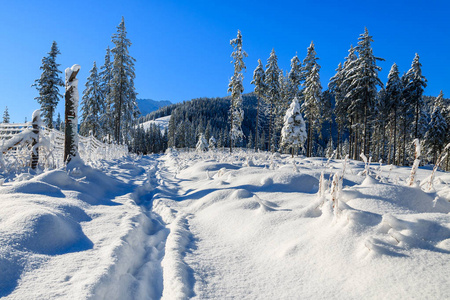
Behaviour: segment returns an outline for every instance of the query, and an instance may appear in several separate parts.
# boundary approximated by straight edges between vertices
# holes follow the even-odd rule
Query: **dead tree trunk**
[[[78,102],[79,95],[78,94],[78,79],[75,78],[80,69],[80,65],[74,65],[70,68],[66,68],[65,73],[66,76],[65,81],[65,135],[64,158],[65,164],[69,163],[72,158],[78,155],[78,145],[77,132],[78,122],[77,118]]]
[[[32,140],[31,167],[33,170],[37,167],[39,160],[39,146],[38,148],[39,140],[39,131],[40,115],[40,111],[38,110],[33,113],[32,120],[32,129],[33,135]]]

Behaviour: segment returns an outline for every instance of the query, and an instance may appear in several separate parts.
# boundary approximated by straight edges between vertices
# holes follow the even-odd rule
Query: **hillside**
[[[140,116],[145,116],[152,112],[157,110],[161,108],[172,104],[170,101],[166,100],[162,100],[158,101],[150,99],[136,99],[140,112]]]

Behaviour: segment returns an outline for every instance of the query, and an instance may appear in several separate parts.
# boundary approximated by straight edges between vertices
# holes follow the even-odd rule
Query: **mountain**
[[[137,99],[137,103],[142,117],[165,106],[166,106],[173,104],[169,101],[167,100],[162,100],[158,101],[150,99]]]

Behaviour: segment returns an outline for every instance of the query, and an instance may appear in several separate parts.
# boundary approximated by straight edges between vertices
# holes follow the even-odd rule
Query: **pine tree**
[[[129,51],[128,49],[131,45],[131,43],[127,36],[124,19],[123,16],[121,21],[117,28],[117,32],[112,37],[112,41],[115,46],[111,51],[114,57],[112,68],[111,91],[111,96],[113,105],[114,127],[114,139],[119,143],[123,142],[128,143],[130,140],[130,132],[133,125],[134,119],[138,116],[139,112],[136,101],[136,94],[134,86],[135,71],[134,66],[135,59],[129,55]]]
[[[257,97],[257,107],[256,122],[255,145],[255,149],[256,151],[259,145],[259,141],[258,141],[260,133],[262,129],[262,119],[264,115],[265,102],[266,92],[267,87],[265,83],[265,75],[264,68],[260,59],[258,59],[258,65],[253,74],[253,79],[250,83],[255,85],[254,91]]]
[[[345,97],[344,98],[345,94],[341,85],[344,80],[342,63],[339,63],[338,67],[335,71],[337,72],[330,80],[328,86],[328,90],[330,94],[334,97],[335,102],[335,106],[333,111],[335,119],[337,126],[337,148],[338,158],[340,158],[341,148],[341,136],[343,132],[346,123],[347,117],[346,113],[347,109],[347,105],[344,101]]]
[[[350,105],[354,99],[351,98],[356,95],[350,93],[351,89],[350,85],[352,81],[347,80],[357,59],[356,50],[352,45],[348,51],[348,56],[344,59],[346,59],[342,68],[340,77],[341,79],[339,87],[343,98],[340,104],[336,99],[336,115],[341,115],[343,121],[342,126],[344,132],[345,128],[349,133],[348,150],[347,154],[351,155],[353,149],[353,145],[357,143],[354,142],[355,132],[353,124],[357,122],[350,113]]]
[[[388,97],[386,97],[386,91],[383,87],[377,95],[373,115],[376,116],[373,120],[372,125],[373,129],[373,133],[371,137],[373,148],[374,157],[377,161],[381,159],[386,162],[387,135],[387,123],[389,119],[390,111],[390,103]]]
[[[240,30],[238,30],[237,37],[231,40],[230,45],[234,48],[232,53],[234,68],[234,73],[230,81],[228,88],[228,92],[231,92],[230,119],[230,153],[232,152],[232,148],[236,142],[240,141],[244,137],[241,127],[242,122],[244,117],[244,113],[242,107],[242,94],[244,90],[243,81],[243,76],[242,71],[246,68],[243,59],[248,56],[246,52],[242,50],[242,36]]]
[[[292,102],[284,117],[284,125],[281,131],[282,143],[283,147],[291,148],[291,153],[293,158],[295,150],[303,146],[306,139],[306,134],[305,123],[301,114],[299,101],[297,97],[295,97]]]
[[[332,158],[334,153],[334,146],[332,137],[330,137],[329,142],[328,140],[327,146],[325,150],[326,159],[327,158]]]
[[[321,86],[319,74],[319,66],[314,65],[311,71],[306,78],[304,84],[303,97],[304,95],[304,101],[301,107],[301,109],[305,116],[307,128],[307,142],[306,155],[311,158],[312,155],[313,134],[317,131],[320,125],[321,116],[320,113],[321,91],[322,87]]]
[[[373,110],[377,93],[377,86],[383,87],[382,81],[378,78],[378,71],[382,69],[376,65],[376,60],[384,60],[374,56],[371,46],[372,38],[369,34],[366,27],[365,32],[360,35],[358,45],[356,49],[358,53],[358,57],[349,67],[346,80],[348,83],[348,95],[352,101],[349,107],[349,113],[356,122],[355,145],[353,153],[353,159],[359,159],[359,152],[363,152],[367,155],[370,148],[369,141],[370,132],[369,123]],[[358,136],[362,137],[363,144],[361,146]]]
[[[268,105],[269,113],[269,129],[268,136],[269,148],[273,153],[275,150],[275,141],[276,137],[275,126],[275,117],[277,114],[277,109],[281,101],[281,92],[279,82],[280,69],[279,69],[277,61],[278,59],[273,48],[270,56],[267,61],[266,69],[265,73],[266,93],[266,100]]]
[[[198,143],[197,141],[196,147],[196,151],[199,152],[203,152],[208,150],[208,144],[202,132],[199,136]]]
[[[3,118],[3,122],[1,123],[10,123],[10,117],[7,105],[4,111]]]
[[[391,163],[391,161],[395,164],[400,162],[396,161],[397,145],[397,137],[398,117],[399,111],[401,107],[402,83],[399,74],[398,66],[394,63],[392,66],[388,76],[388,80],[386,84],[386,92],[385,96],[389,111],[388,123],[387,125],[392,133],[392,155],[388,155],[388,163]],[[389,149],[391,150],[391,146]]]
[[[404,87],[406,94],[406,103],[414,108],[414,121],[413,126],[414,138],[419,138],[423,137],[423,130],[420,130],[420,120],[423,112],[424,106],[424,102],[422,97],[424,89],[427,85],[426,82],[427,82],[426,78],[422,75],[421,64],[419,60],[419,55],[416,53],[410,68],[406,74],[405,77],[406,82]]]
[[[39,96],[35,98],[41,106],[41,114],[45,125],[49,128],[53,128],[53,117],[55,109],[59,101],[62,96],[59,92],[59,87],[64,87],[64,82],[57,73],[63,73],[58,68],[60,65],[56,63],[56,56],[60,54],[55,40],[52,44],[51,49],[47,57],[42,58],[42,65],[40,68],[42,71],[41,77],[35,81],[35,83],[31,86],[35,86],[39,93]]]
[[[307,50],[307,55],[303,61],[302,78],[304,80],[303,85],[303,102],[301,106],[301,109],[304,115],[307,128],[307,143],[306,154],[309,158],[312,154],[313,136],[315,132],[320,130],[321,120],[320,108],[321,102],[321,90],[322,90],[319,73],[320,67],[317,62],[318,58],[316,55],[315,47],[312,41]]]
[[[295,55],[291,60],[291,69],[288,75],[289,80],[291,85],[292,94],[290,96],[292,100],[294,97],[298,97],[300,96],[300,92],[302,73],[302,66],[300,61],[297,55]]]
[[[90,74],[86,81],[85,88],[82,98],[82,106],[81,110],[82,112],[80,128],[80,135],[88,136],[92,132],[93,136],[100,139],[102,135],[101,128],[100,116],[103,115],[104,109],[104,105],[102,92],[100,86],[100,79],[97,71],[97,67],[94,61],[93,67],[90,71]]]
[[[55,129],[60,130],[61,130],[62,121],[60,113],[58,113],[55,126]]]
[[[212,150],[216,149],[217,145],[217,142],[215,138],[213,137],[215,136],[211,136],[209,139],[209,143],[208,146],[210,150]]]
[[[288,110],[293,98],[294,93],[289,79],[288,74],[284,75],[282,70],[280,70],[279,80],[280,92],[280,102],[276,112],[275,121],[275,130],[277,135],[275,140],[277,146],[278,138],[278,134],[281,134],[281,129],[284,123],[284,116],[286,111]]]
[[[321,100],[321,108],[320,106],[321,113],[321,117],[323,124],[327,124],[328,130],[328,135],[327,139],[328,139],[332,138],[333,120],[333,96],[329,90],[327,90],[322,93]]]
[[[432,161],[436,163],[437,157],[442,150],[445,145],[448,126],[445,119],[442,115],[442,110],[444,106],[444,102],[442,90],[437,98],[436,98],[428,130],[425,136],[425,142],[429,153],[432,157]]]
[[[111,143],[111,139],[114,135],[114,131],[113,100],[111,92],[112,77],[112,73],[111,52],[109,46],[107,46],[104,64],[100,69],[101,70],[99,73],[101,94],[103,97],[104,106],[104,110],[100,118],[102,129],[104,139]]]

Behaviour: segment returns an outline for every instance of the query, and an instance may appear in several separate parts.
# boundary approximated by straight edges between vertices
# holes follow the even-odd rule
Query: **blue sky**
[[[402,73],[408,70],[416,52],[420,55],[424,74],[428,81],[425,95],[437,95],[441,89],[450,98],[450,35],[450,4],[446,1],[345,1],[195,1],[139,1],[135,0],[119,1],[114,0],[106,1],[1,1],[0,17],[0,57],[0,113],[7,105],[13,122],[23,122],[26,116],[29,121],[33,110],[40,108],[36,101],[37,91],[31,85],[40,75],[41,60],[49,51],[53,40],[57,41],[61,54],[57,58],[61,71],[77,62],[82,68],[79,74],[81,93],[94,60],[99,65],[103,65],[106,46],[111,46],[111,38],[123,15],[131,43],[130,53],[136,60],[136,76],[135,85],[138,97],[177,102],[198,97],[219,97],[227,95],[228,81],[233,72],[230,55],[232,50],[229,40],[234,38],[239,28],[243,35],[243,48],[249,55],[246,61],[247,71],[244,75],[245,92],[252,92],[251,78],[259,58],[265,63],[273,47],[277,53],[280,67],[287,72],[290,67],[290,59],[297,53],[302,60],[311,41],[315,43],[321,69],[321,78],[324,89],[339,63],[343,61],[351,44],[356,45],[359,34],[367,27],[374,40],[373,47],[375,55],[387,60],[378,64],[384,69],[378,74],[384,83],[392,63],[396,62]],[[63,112],[63,100],[56,111]]]

